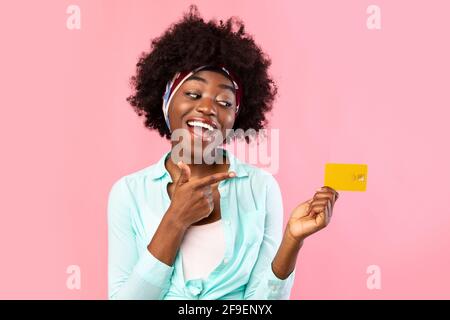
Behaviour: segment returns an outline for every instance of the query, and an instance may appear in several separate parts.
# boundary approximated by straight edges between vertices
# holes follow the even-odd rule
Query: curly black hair
[[[152,40],[150,52],[143,52],[136,65],[136,75],[131,77],[130,84],[134,90],[127,100],[139,116],[145,115],[145,126],[150,129],[156,129],[162,137],[170,138],[170,132],[166,125],[162,109],[162,98],[166,84],[177,71],[191,70],[202,65],[224,65],[236,75],[240,81],[243,88],[243,94],[239,112],[234,123],[233,129],[241,129],[245,131],[252,128],[256,131],[262,129],[267,125],[266,112],[271,111],[277,92],[277,86],[268,73],[271,61],[245,30],[243,22],[234,16],[230,18],[224,23],[221,19],[219,23],[214,19],[206,23],[200,15],[196,6],[191,4],[188,12],[184,14],[181,20],[173,24],[159,37]],[[245,137],[247,144],[249,139]]]

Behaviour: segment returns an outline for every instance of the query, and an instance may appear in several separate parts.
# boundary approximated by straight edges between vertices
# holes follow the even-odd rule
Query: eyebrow
[[[194,75],[193,75],[189,77],[185,82],[193,80],[201,81],[202,82],[207,83],[209,82],[205,79],[201,77]],[[236,94],[236,92],[235,87],[224,84],[220,84],[217,86],[223,89],[227,89],[234,93],[232,94]]]

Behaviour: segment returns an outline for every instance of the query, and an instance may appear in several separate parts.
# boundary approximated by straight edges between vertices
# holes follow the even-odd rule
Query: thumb
[[[180,175],[178,179],[178,183],[176,184],[180,185],[189,181],[191,173],[190,170],[189,166],[188,166],[181,161],[176,165],[180,168],[181,172]]]
[[[302,218],[308,215],[310,211],[311,205],[314,199],[310,199],[300,204],[296,207],[291,215],[292,217],[297,219]]]
[[[305,206],[306,214],[309,215],[310,213],[311,205],[314,200],[314,198],[311,198],[311,199],[305,202]]]

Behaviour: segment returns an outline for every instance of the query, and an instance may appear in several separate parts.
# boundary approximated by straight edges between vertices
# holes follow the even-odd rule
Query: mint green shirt
[[[295,270],[284,280],[278,279],[272,270],[271,263],[280,245],[283,232],[283,205],[279,185],[271,174],[259,168],[242,162],[229,151],[225,150],[229,160],[229,171],[234,171],[236,176],[219,183],[221,217],[223,221],[226,249],[222,262],[205,278],[184,281],[182,258],[179,250],[172,266],[167,265],[156,258],[148,251],[147,247],[170,204],[170,199],[167,192],[167,184],[173,181],[165,166],[165,158],[170,155],[170,151],[166,152],[157,163],[121,178],[112,185],[108,201],[108,285],[109,299],[237,299],[288,299],[295,278]]]

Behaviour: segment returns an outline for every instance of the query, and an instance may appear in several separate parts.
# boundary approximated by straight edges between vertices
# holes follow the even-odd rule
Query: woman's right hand
[[[221,181],[231,178],[235,176],[235,172],[227,172],[214,174],[198,179],[191,179],[189,166],[188,166],[181,161],[177,164],[181,171],[181,172],[179,177],[175,184],[172,194],[170,206],[166,214],[171,215],[175,222],[184,229],[186,229],[191,225],[209,216],[212,212],[214,208],[212,185]]]

